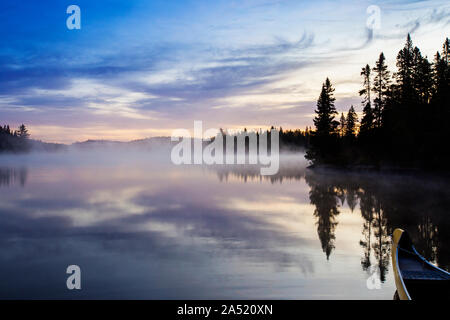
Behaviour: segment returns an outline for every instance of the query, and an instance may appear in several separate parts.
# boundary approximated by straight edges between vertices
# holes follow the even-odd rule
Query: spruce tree
[[[319,136],[329,136],[335,133],[337,127],[339,123],[335,119],[337,112],[334,104],[335,100],[333,94],[335,89],[333,88],[329,79],[327,78],[324,84],[323,82],[321,93],[317,102],[317,109],[315,110],[316,116],[313,121],[316,128],[316,134]]]
[[[432,67],[427,58],[422,56],[419,48],[414,47],[413,52],[413,63],[412,67],[413,75],[412,73],[413,78],[414,96],[419,102],[423,104],[427,104],[431,97],[433,84],[432,73]]]
[[[443,46],[443,53],[442,57],[447,66],[449,65],[450,61],[450,42],[448,38],[445,39]]]
[[[450,70],[449,61],[450,57],[449,48],[449,40],[447,37],[443,46],[442,56],[439,52],[436,53],[433,68],[434,95],[433,99],[435,103],[440,105],[444,104],[448,101],[450,94]]]
[[[353,106],[354,105],[352,105],[349,110],[347,115],[346,124],[346,136],[349,137],[355,137],[356,135],[357,126],[358,118]]]
[[[404,48],[400,50],[397,56],[397,63],[396,63],[398,71],[395,74],[396,79],[400,92],[400,97],[403,103],[410,102],[414,95],[413,77],[414,57],[415,56],[413,44],[409,33],[406,42]]]
[[[436,53],[433,68],[433,90],[432,105],[434,117],[432,122],[436,137],[447,140],[450,138],[450,134],[448,128],[447,121],[450,116],[450,76],[449,55],[449,39],[447,38],[444,43],[442,52],[442,56],[439,52]],[[450,158],[449,154],[443,158]]]
[[[362,102],[363,106],[363,117],[361,123],[361,133],[365,134],[370,131],[373,127],[374,119],[373,111],[371,105],[370,91],[372,90],[371,85],[371,70],[369,65],[366,65],[361,72],[361,76],[363,76],[363,89],[359,91],[360,96],[364,97]]]
[[[448,67],[445,62],[445,59],[441,57],[440,53],[438,51],[435,56],[435,58],[433,66],[433,72],[434,92],[434,96],[435,100],[441,100],[443,96],[447,95],[446,94],[447,88],[447,79],[446,75]]]
[[[20,138],[24,139],[28,139],[30,135],[28,131],[28,130],[24,124],[22,124],[17,131],[17,133],[16,135]]]
[[[362,67],[361,76],[363,76],[363,89],[359,91],[360,96],[364,97],[363,101],[363,105],[371,105],[371,98],[370,93],[372,89],[371,84],[371,70],[369,65],[367,64],[363,69]]]
[[[374,122],[374,118],[373,111],[369,104],[368,104],[364,107],[363,112],[363,116],[361,122],[360,130],[361,134],[365,134],[369,132],[373,129]]]
[[[390,82],[390,73],[385,62],[386,60],[383,52],[381,52],[379,57],[373,70],[375,72],[375,76],[372,90],[373,90],[377,97],[374,100],[374,108],[373,112],[374,116],[375,124],[378,128],[382,126],[382,117],[384,109],[388,95]]]
[[[345,136],[346,130],[346,125],[347,127],[346,120],[344,113],[341,113],[340,123],[339,127],[340,135],[341,137]]]
[[[447,99],[446,103],[449,103],[448,99],[450,92],[450,46],[450,42],[448,38],[446,38],[443,47],[442,59],[444,60],[445,68],[445,73],[447,93]]]
[[[334,103],[335,99],[333,95],[334,90],[328,77],[324,83],[323,83],[321,92],[317,104],[317,109],[315,110],[316,116],[313,120],[316,129],[311,138],[310,147],[305,157],[310,160],[312,160],[314,164],[327,163],[334,160],[338,151],[337,146],[336,139],[338,136],[337,128],[340,123],[334,119],[337,113]]]

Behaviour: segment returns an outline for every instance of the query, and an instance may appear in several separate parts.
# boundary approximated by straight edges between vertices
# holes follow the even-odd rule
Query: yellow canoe
[[[416,250],[407,232],[400,229],[395,229],[392,238],[392,261],[398,298],[402,300],[443,299],[450,299],[450,273],[435,266],[422,257]]]

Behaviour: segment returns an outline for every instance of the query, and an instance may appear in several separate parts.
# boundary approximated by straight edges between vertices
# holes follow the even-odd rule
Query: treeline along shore
[[[17,130],[12,130],[9,125],[0,126],[0,151],[20,152],[24,152],[29,151],[31,146],[29,142],[29,135],[28,130],[23,123]]]
[[[36,140],[30,139],[30,134],[28,128],[22,123],[17,130],[11,129],[9,125],[0,126],[0,153],[24,153],[28,152],[32,150],[41,151],[57,151],[64,150],[67,146],[62,144],[52,143],[48,143]]]

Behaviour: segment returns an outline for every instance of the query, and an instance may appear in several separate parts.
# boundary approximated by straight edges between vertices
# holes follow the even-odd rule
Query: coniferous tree
[[[450,72],[449,61],[450,57],[449,48],[449,39],[447,38],[444,43],[443,48],[442,55],[438,52],[436,53],[433,68],[434,91],[434,95],[433,99],[436,104],[443,104],[446,100],[447,102],[450,95]]]
[[[328,77],[324,83],[323,83],[321,92],[317,104],[317,109],[315,110],[316,116],[313,120],[316,129],[310,140],[310,147],[306,154],[306,158],[313,161],[314,163],[327,162],[333,161],[338,151],[337,148],[337,143],[336,139],[338,136],[337,127],[338,129],[339,122],[335,120],[335,116],[338,114],[334,104],[335,99],[333,95],[334,90]]]
[[[432,63],[430,63],[426,57],[421,60],[417,70],[417,86],[419,97],[422,103],[426,104],[430,102],[433,92],[433,78]]]
[[[364,96],[363,102],[363,106],[367,105],[371,106],[371,98],[370,93],[372,89],[371,82],[371,70],[369,65],[367,65],[362,69],[361,74],[362,77],[363,75],[363,89],[359,91],[360,96]]]
[[[395,74],[396,79],[400,92],[400,96],[403,102],[409,102],[414,96],[413,76],[414,56],[415,56],[413,44],[409,33],[406,42],[404,48],[400,50],[397,56],[397,63],[396,63],[398,70]]]
[[[448,38],[446,38],[443,45],[442,58],[447,66],[449,65],[450,61],[450,42]]]
[[[335,90],[332,86],[330,80],[327,78],[324,84],[323,82],[321,93],[317,102],[317,109],[315,110],[316,116],[313,121],[316,128],[316,134],[319,136],[328,136],[334,134],[339,123],[335,119],[337,112],[334,104],[335,100],[333,94]]]
[[[449,90],[450,88],[450,42],[448,38],[446,38],[446,39],[443,46],[442,60],[443,59],[445,66],[445,74],[447,94],[447,103],[449,102],[448,99],[450,94]]]
[[[444,60],[446,72],[445,73],[446,77],[447,89],[450,89],[450,42],[448,38],[446,38],[446,39],[443,46],[443,50],[442,59]],[[447,90],[447,94],[449,94],[449,90]]]
[[[356,136],[357,126],[358,118],[353,106],[354,105],[352,105],[349,110],[347,115],[346,126],[346,136],[348,137],[352,137],[352,138]]]
[[[379,57],[373,70],[375,72],[375,76],[372,90],[376,93],[376,97],[374,100],[374,113],[375,126],[379,128],[382,126],[382,117],[388,94],[390,82],[390,73],[385,62],[385,57],[383,52],[381,52]]]
[[[363,108],[363,117],[361,123],[361,127],[360,129],[362,134],[365,135],[373,129],[374,117],[373,111],[371,106],[371,102],[370,91],[372,90],[371,83],[371,70],[369,65],[366,65],[363,69],[362,67],[361,75],[363,78],[363,89],[359,91],[360,96],[363,96],[363,102],[362,100]]]
[[[417,97],[419,103],[425,104],[428,103],[431,97],[433,84],[432,73],[432,67],[427,58],[422,56],[419,48],[415,47],[413,50],[413,64],[412,68],[413,74],[413,82],[415,97]]]
[[[438,50],[435,55],[433,66],[433,72],[434,94],[433,98],[435,99],[439,96],[443,94],[443,91],[445,87],[445,76],[446,68],[445,63],[440,54]]]
[[[433,130],[430,149],[432,149],[434,157],[434,161],[433,165],[448,162],[450,159],[450,151],[439,143],[442,141],[448,141],[450,138],[450,134],[447,123],[450,116],[450,68],[449,61],[450,57],[449,48],[449,40],[447,37],[443,45],[442,54],[438,52],[436,53],[433,67],[433,95],[431,101],[431,106],[434,116],[431,120]]]
[[[346,125],[347,127],[346,120],[344,113],[341,113],[340,123],[339,127],[340,135],[341,137],[345,136],[346,130]]]
[[[22,124],[19,128],[16,135],[20,138],[24,139],[28,139],[30,135],[28,131],[28,130],[24,124]]]
[[[417,125],[422,119],[423,112],[421,110],[420,101],[417,89],[417,70],[422,58],[419,49],[414,47],[410,36],[408,33],[405,45],[399,52],[397,56],[397,72],[394,74],[396,81],[395,87],[393,91],[393,100],[390,104],[388,112],[388,125],[385,131],[390,137],[389,141],[391,157],[395,158],[397,162],[403,165],[415,158],[414,151],[418,144],[418,139],[423,137],[421,129]]]

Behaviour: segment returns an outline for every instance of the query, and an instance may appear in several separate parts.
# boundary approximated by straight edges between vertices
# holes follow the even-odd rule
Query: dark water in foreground
[[[300,155],[284,164],[277,176],[261,177],[257,168],[232,166],[216,168],[195,166],[177,167],[141,154],[131,154],[119,159],[111,154],[93,154],[85,153],[0,157],[0,298],[60,298],[215,299],[219,298],[327,299],[392,299],[395,290],[390,255],[390,235],[395,226],[407,229],[424,256],[445,269],[450,269],[450,189],[447,184],[434,179],[402,176],[354,175],[339,173],[316,173],[306,170]],[[81,266],[81,291],[69,291],[66,287],[66,267],[72,264]]]

